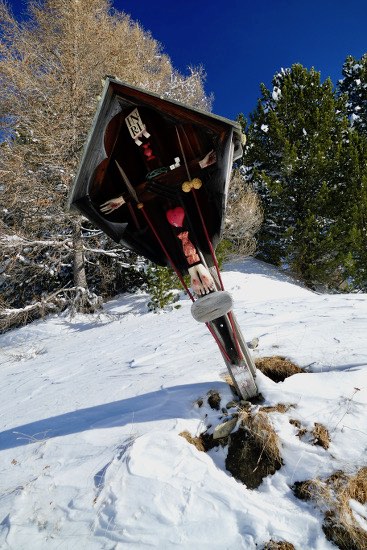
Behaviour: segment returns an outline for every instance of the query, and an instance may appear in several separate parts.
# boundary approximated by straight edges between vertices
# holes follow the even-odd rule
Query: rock
[[[237,419],[236,417],[223,423],[216,426],[213,433],[213,439],[220,439],[228,436],[234,429],[237,423]]]
[[[259,343],[259,338],[255,337],[248,343],[248,347],[251,349],[256,349],[258,347]]]
[[[226,409],[234,408],[238,406],[238,401],[235,401],[233,400],[231,401],[226,404]]]

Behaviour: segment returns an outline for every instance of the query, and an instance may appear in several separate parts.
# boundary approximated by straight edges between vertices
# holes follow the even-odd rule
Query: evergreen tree
[[[147,307],[152,311],[156,312],[165,308],[171,304],[177,295],[176,289],[179,283],[176,275],[172,269],[168,267],[156,265],[149,262],[146,272],[146,276],[147,280],[146,285],[147,290],[150,295],[150,300]]]
[[[367,52],[358,60],[352,56],[348,56],[345,61],[342,69],[343,79],[339,81],[339,89],[342,94],[346,94],[348,114],[350,118],[351,126],[361,133],[367,136]]]
[[[338,168],[348,125],[343,98],[337,98],[330,80],[321,83],[319,72],[296,64],[289,69],[283,70],[274,76],[272,90],[267,89],[265,85],[261,86],[262,95],[251,118],[248,134],[248,145],[244,154],[247,178],[258,189],[263,201],[265,221],[259,239],[260,256],[271,263],[287,265],[309,285],[327,284],[335,277],[340,265],[344,265],[344,251],[338,240],[337,223],[332,211],[340,176]],[[336,277],[339,283],[346,274]]]
[[[358,60],[352,56],[348,56],[342,68],[343,79],[339,81],[339,92],[345,96],[347,103],[347,111],[349,116],[351,128],[348,142],[345,148],[345,154],[343,160],[343,170],[346,175],[346,183],[344,191],[346,206],[345,211],[347,232],[349,243],[349,253],[350,269],[352,273],[352,286],[363,290],[367,290],[367,147],[367,52]]]
[[[340,241],[344,243],[347,262],[349,281],[347,288],[367,290],[367,137],[351,129],[349,133],[349,138],[343,149],[341,172],[344,176],[343,183],[339,185],[338,193],[343,196],[339,201],[344,207],[338,211],[338,224],[340,236]],[[338,207],[335,200],[334,209]]]

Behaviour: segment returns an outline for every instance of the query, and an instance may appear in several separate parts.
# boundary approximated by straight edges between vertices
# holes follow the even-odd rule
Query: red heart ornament
[[[176,207],[176,208],[168,210],[166,213],[166,217],[169,223],[174,226],[177,227],[182,227],[185,216],[184,208],[180,207]]]

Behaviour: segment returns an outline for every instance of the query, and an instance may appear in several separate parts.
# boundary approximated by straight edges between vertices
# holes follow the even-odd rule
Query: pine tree
[[[350,118],[351,126],[367,137],[367,52],[358,60],[352,56],[348,56],[345,61],[342,69],[343,79],[339,81],[339,90],[342,94],[346,94],[348,114]]]
[[[343,196],[343,209],[339,212],[338,221],[339,219],[340,240],[344,243],[346,255],[348,259],[347,268],[347,278],[349,283],[347,288],[365,290],[367,289],[367,177],[367,138],[356,131],[352,128],[349,133],[349,139],[344,148],[342,162],[342,171],[344,175],[344,183],[338,190]]]
[[[150,300],[147,307],[152,311],[156,312],[165,308],[173,302],[177,293],[176,289],[179,283],[176,275],[172,269],[164,266],[155,265],[149,262],[146,272],[147,281],[146,286],[147,290],[150,295]]]
[[[346,224],[349,237],[350,265],[353,273],[352,284],[358,288],[365,290],[367,285],[367,191],[367,79],[367,52],[359,60],[352,56],[347,56],[342,69],[343,79],[339,81],[339,93],[346,98],[348,114],[351,126],[348,143],[345,149],[345,154],[343,159],[346,178],[346,185],[344,191],[347,206],[345,210],[347,219]]]
[[[283,70],[274,76],[272,90],[268,90],[265,85],[261,86],[262,95],[252,116],[248,132],[248,144],[244,156],[244,164],[247,168],[247,179],[258,189],[263,201],[265,222],[259,237],[259,247],[262,258],[278,265],[287,265],[310,286],[326,284],[334,278],[339,265],[343,264],[343,252],[337,241],[335,232],[336,220],[331,215],[331,206],[335,197],[334,189],[339,183],[338,166],[348,125],[343,98],[337,98],[329,79],[322,83],[318,72],[313,69],[308,70],[297,63],[289,69]]]

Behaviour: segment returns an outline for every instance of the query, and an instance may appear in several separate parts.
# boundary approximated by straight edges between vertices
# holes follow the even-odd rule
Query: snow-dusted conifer
[[[297,64],[288,69],[283,69],[273,77],[273,88],[269,90],[265,85],[261,86],[262,95],[252,116],[248,136],[248,144],[244,157],[244,164],[248,166],[247,177],[257,188],[263,199],[265,221],[260,236],[260,250],[263,258],[276,264],[287,264],[299,276],[310,285],[327,285],[336,278],[339,284],[345,277],[345,269],[339,275],[339,266],[344,264],[343,250],[335,239],[337,222],[331,207],[339,197],[337,192],[341,177],[338,170],[341,152],[348,125],[342,98],[337,98],[329,79],[322,83],[319,72]]]
[[[341,93],[346,94],[347,98],[347,104],[348,114],[350,118],[351,126],[367,137],[367,52],[359,60],[352,56],[348,56],[345,61],[342,69],[343,79],[339,81],[339,89]]]

